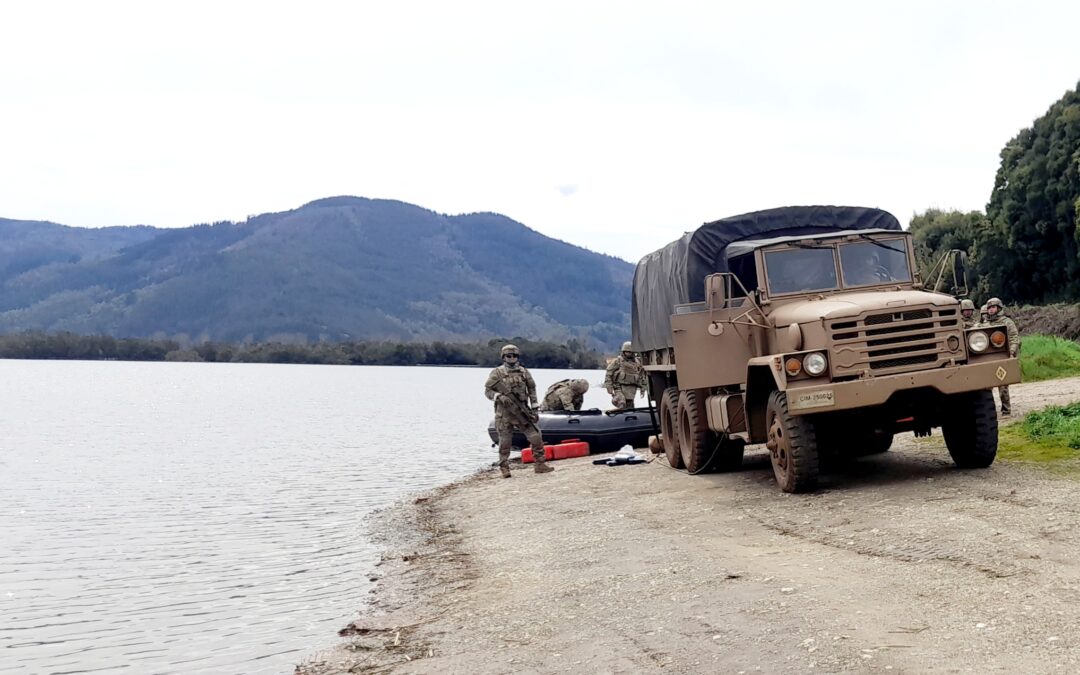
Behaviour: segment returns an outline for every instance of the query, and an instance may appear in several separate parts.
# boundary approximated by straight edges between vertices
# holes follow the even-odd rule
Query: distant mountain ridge
[[[403,202],[355,197],[334,197],[314,201],[288,212],[261,214],[241,223],[226,222],[175,229],[142,226],[83,229],[44,222],[0,220],[0,333],[32,329],[132,337],[168,336],[237,342],[247,340],[339,340],[459,341],[509,335],[560,341],[579,336],[602,348],[612,349],[629,336],[630,289],[633,271],[631,263],[547,237],[507,217],[492,213],[446,216]]]

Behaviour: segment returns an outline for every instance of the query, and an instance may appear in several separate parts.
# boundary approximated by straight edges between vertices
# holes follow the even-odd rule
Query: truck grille
[[[933,368],[963,356],[962,350],[952,351],[948,348],[947,338],[954,335],[958,342],[963,338],[958,310],[953,308],[906,308],[893,312],[872,311],[853,319],[847,318],[827,322],[833,345],[832,360],[833,376],[839,378],[867,373],[888,374]]]

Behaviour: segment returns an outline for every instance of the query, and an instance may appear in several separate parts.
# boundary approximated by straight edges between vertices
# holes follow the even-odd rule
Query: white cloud
[[[322,196],[348,194],[405,200],[442,212],[498,211],[552,236],[633,260],[707,220],[761,208],[805,203],[842,203],[886,207],[904,221],[928,206],[981,209],[989,196],[1001,146],[1077,83],[1079,6],[909,3],[884,8],[868,3],[568,3],[520,6],[503,3],[188,3],[172,6],[136,2],[9,3],[1,9],[0,100],[5,122],[0,129],[0,215],[91,226],[141,223],[172,227],[286,209]]]

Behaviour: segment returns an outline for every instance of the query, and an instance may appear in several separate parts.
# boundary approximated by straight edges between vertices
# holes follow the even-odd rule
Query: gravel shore
[[[930,439],[898,436],[891,452],[839,465],[812,495],[787,495],[776,488],[764,449],[751,447],[741,472],[692,476],[668,468],[661,458],[645,466],[595,467],[586,459],[557,461],[555,473],[540,476],[520,467],[509,481],[487,471],[377,515],[386,548],[371,603],[364,615],[342,630],[342,641],[295,668],[298,675],[362,672],[428,673],[597,672],[601,673],[796,672],[1077,672],[1080,668],[1080,537],[1077,481],[1023,463],[999,461],[988,470],[956,470],[936,430]],[[1012,387],[1016,413],[1080,399],[1080,377]]]

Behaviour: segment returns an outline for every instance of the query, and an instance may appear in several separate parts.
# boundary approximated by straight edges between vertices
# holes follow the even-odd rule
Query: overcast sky
[[[902,2],[443,2],[97,2],[4,2],[0,22],[0,217],[51,221],[79,226],[144,224],[175,227],[295,208],[311,199],[344,194],[407,201],[443,213],[497,211],[553,237],[633,261],[705,221],[763,208],[800,204],[846,204],[885,207],[904,222],[928,207],[980,209],[987,203],[1002,146],[1080,81],[1080,3]]]

